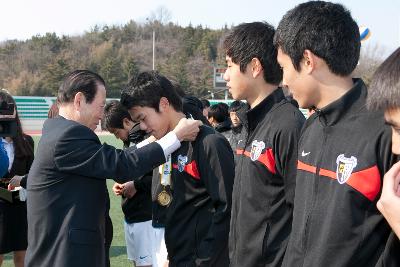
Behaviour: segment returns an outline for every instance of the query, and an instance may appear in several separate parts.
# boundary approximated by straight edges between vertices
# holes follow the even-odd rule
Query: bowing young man
[[[202,126],[195,142],[183,142],[180,148],[171,155],[161,169],[160,182],[163,188],[158,196],[159,203],[168,207],[165,229],[165,239],[169,260],[169,266],[228,266],[228,239],[231,203],[231,197],[234,175],[234,164],[233,153],[227,140],[220,134],[208,126]],[[134,121],[139,122],[141,128],[158,139],[162,137],[175,127],[179,120],[186,116],[182,111],[182,102],[169,80],[156,72],[143,72],[133,79],[122,93],[121,102],[129,111]]]

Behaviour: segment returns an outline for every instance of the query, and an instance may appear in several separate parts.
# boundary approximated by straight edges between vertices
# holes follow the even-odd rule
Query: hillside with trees
[[[54,96],[58,89],[60,81],[65,73],[75,69],[88,69],[98,73],[106,80],[108,91],[108,97],[119,97],[119,92],[131,77],[137,72],[152,69],[152,32],[155,31],[155,63],[155,68],[170,79],[180,84],[185,91],[199,97],[210,97],[208,92],[213,86],[213,64],[225,64],[224,54],[221,50],[221,42],[230,28],[226,26],[216,30],[198,26],[191,26],[183,27],[171,22],[167,22],[169,14],[161,9],[158,13],[144,23],[139,23],[133,20],[124,25],[96,26],[79,36],[57,36],[54,32],[35,36],[25,41],[11,40],[0,43],[0,88],[6,88],[14,95]],[[381,60],[375,56],[364,55],[356,72],[357,76],[366,77],[368,81]]]
[[[132,20],[126,24],[119,26],[96,26],[80,36],[58,36],[54,33],[34,36],[30,39],[25,41],[11,40],[4,42],[0,45],[0,88],[7,88],[13,95],[54,96],[58,90],[59,82],[66,72],[80,68],[88,69],[98,73],[106,80],[108,91],[108,97],[118,97],[120,89],[126,84],[129,78],[137,72],[152,69],[152,32],[155,31],[155,68],[172,80],[176,81],[188,92],[198,96],[206,96],[208,91],[212,89],[213,64],[217,62],[224,63],[224,58],[218,58],[221,37],[228,31],[228,27],[218,30],[214,30],[197,26],[182,27],[171,22],[164,24],[157,20],[140,24]]]

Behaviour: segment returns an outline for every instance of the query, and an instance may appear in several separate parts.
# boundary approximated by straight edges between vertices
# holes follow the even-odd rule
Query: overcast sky
[[[225,25],[236,25],[242,22],[265,20],[276,26],[283,15],[291,8],[304,1],[286,0],[275,1],[267,0],[257,0],[253,1],[233,0],[229,1],[215,0],[114,0],[108,1],[102,0],[10,0],[2,2],[0,20],[0,41],[11,39],[27,39],[34,35],[49,32],[55,32],[60,35],[76,35],[88,30],[95,25],[113,24],[122,25],[132,19],[141,22],[161,5],[171,12],[171,21],[183,26],[190,24],[195,26],[199,24],[213,28],[219,28]],[[400,0],[394,0],[350,0],[342,1],[336,1],[343,4],[348,8],[359,25],[365,25],[369,27],[372,34],[370,39],[366,41],[367,45],[379,44],[387,55],[400,46]]]

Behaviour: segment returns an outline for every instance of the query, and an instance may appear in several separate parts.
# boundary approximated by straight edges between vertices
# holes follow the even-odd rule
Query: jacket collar
[[[231,123],[229,119],[226,120],[216,125],[215,128],[216,131],[221,133],[227,131],[231,130]]]
[[[251,131],[255,129],[255,128],[262,120],[275,104],[281,102],[285,97],[282,88],[278,88],[269,95],[256,106],[252,110],[248,104],[240,110],[237,113],[242,123],[245,128]]]
[[[353,79],[354,85],[349,91],[340,98],[320,110],[317,109],[313,116],[319,116],[321,123],[325,126],[330,126],[335,124],[344,117],[345,117],[349,114],[353,114],[364,108],[365,108],[367,93],[367,89],[364,83],[361,79]]]
[[[234,134],[237,134],[241,132],[243,126],[241,122],[238,126],[232,126],[232,127],[231,129]]]
[[[126,148],[133,144],[137,144],[144,140],[146,137],[146,132],[140,129],[140,127],[139,123],[137,123],[129,130],[128,135],[128,140],[124,141],[124,147]]]

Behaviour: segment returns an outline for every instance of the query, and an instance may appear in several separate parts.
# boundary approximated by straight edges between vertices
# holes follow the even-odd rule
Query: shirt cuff
[[[138,149],[147,145],[150,144],[147,140],[148,139],[144,140],[141,142],[137,144],[136,145],[137,150]]]
[[[172,154],[175,151],[179,148],[180,148],[181,144],[177,137],[175,133],[171,131],[159,140],[155,141],[162,147],[166,160],[167,160],[168,155]]]

